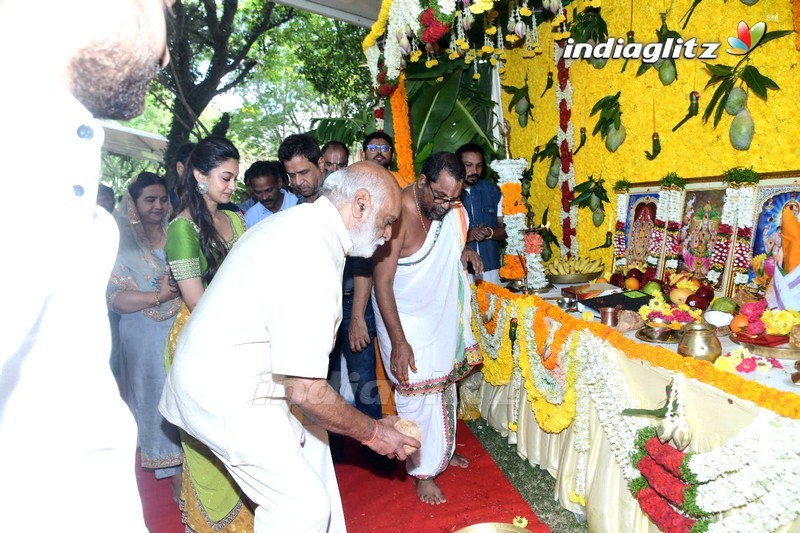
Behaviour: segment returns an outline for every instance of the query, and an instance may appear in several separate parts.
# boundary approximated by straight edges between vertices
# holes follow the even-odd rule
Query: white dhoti
[[[455,448],[456,382],[467,375],[471,365],[478,364],[479,360],[468,360],[468,355],[477,357],[476,343],[470,327],[470,289],[466,271],[462,267],[460,257],[466,241],[467,221],[463,208],[451,210],[441,222],[434,222],[422,247],[411,256],[399,260],[394,280],[394,294],[403,331],[413,350],[417,372],[410,371],[408,383],[401,384],[390,370],[391,342],[382,317],[376,312],[377,336],[385,369],[395,388],[395,398],[398,414],[417,423],[422,433],[422,448],[407,461],[408,473],[419,478],[432,478],[442,472],[448,465]]]

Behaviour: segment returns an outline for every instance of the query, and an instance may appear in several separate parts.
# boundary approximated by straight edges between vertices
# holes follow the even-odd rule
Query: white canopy
[[[325,16],[369,29],[377,19],[381,5],[381,0],[276,0],[282,4]]]
[[[109,153],[126,156],[138,159],[162,163],[167,144],[167,138],[151,133],[126,127],[112,122],[101,121],[105,135],[103,150]]]

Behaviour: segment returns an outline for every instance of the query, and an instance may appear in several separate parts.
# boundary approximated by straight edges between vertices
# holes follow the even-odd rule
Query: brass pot
[[[712,363],[721,355],[722,349],[720,342],[714,333],[714,327],[710,324],[699,322],[684,325],[682,329],[683,333],[678,345],[677,352],[681,355],[711,362]]]

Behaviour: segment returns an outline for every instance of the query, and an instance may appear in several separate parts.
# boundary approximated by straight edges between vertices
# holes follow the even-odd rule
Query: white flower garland
[[[496,311],[497,304],[501,301],[499,297],[491,293],[487,293],[488,301],[488,308],[485,314],[490,317],[496,317],[496,326],[493,334],[489,334],[484,317],[479,308],[477,298],[472,298],[471,303],[473,315],[477,317],[478,330],[480,343],[483,353],[488,357],[492,359],[497,359],[504,333],[506,329],[506,324],[509,319],[509,308],[511,308],[511,313],[515,315],[516,306],[502,305],[500,309]]]
[[[737,236],[734,243],[734,255],[733,260],[734,274],[733,279],[734,289],[748,284],[749,280],[749,267],[751,260],[752,251],[750,247],[750,242],[744,242]],[[740,188],[739,197],[737,204],[737,233],[743,230],[750,230],[752,239],[752,226],[751,221],[753,216],[755,205],[755,195],[756,187],[752,185],[747,185]]]
[[[408,27],[416,36],[419,32],[420,26],[419,19],[422,9],[418,0],[394,0],[390,8],[389,18],[386,31],[386,36],[383,54],[388,80],[394,80],[399,77],[403,53],[396,35],[405,32]]]
[[[442,14],[449,15],[453,14],[455,10],[457,1],[456,3],[454,0],[439,0],[438,2],[439,10]]]
[[[510,214],[504,213],[504,221],[506,228],[507,237],[506,242],[506,254],[511,255],[524,254],[524,232],[526,228],[526,218],[524,213]],[[503,184],[512,183],[520,183],[528,163],[526,159],[522,158],[515,159],[506,159],[491,161],[490,166],[498,175],[498,184],[502,190]]]
[[[573,493],[570,499],[575,502],[585,504],[585,497],[588,457],[591,441],[589,421],[590,401],[590,394],[587,380],[583,379],[580,373],[576,378],[576,408],[573,426],[573,448],[578,454],[576,464]],[[576,361],[580,361],[581,368],[585,368],[586,364],[592,353],[602,349],[601,344],[602,340],[586,331],[582,331],[579,335],[578,342],[575,352]]]
[[[528,287],[535,289],[540,289],[547,286],[548,282],[545,275],[540,253],[536,253],[532,254],[526,254],[526,268],[527,272],[526,279]]]

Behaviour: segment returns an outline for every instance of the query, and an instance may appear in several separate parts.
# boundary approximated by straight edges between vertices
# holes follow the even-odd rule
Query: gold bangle
[[[156,291],[154,292],[155,300],[155,306],[160,306],[161,304],[159,298],[158,291]]]
[[[493,238],[494,232],[493,228],[487,228],[490,230],[490,234],[488,238],[490,241]]]

